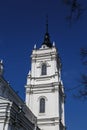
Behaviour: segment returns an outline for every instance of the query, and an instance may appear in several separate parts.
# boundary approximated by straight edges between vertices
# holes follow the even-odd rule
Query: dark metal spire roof
[[[43,41],[42,45],[46,45],[48,47],[52,47],[52,45],[50,41],[50,37],[48,31],[48,18],[47,16],[46,23],[46,32],[44,38],[44,43]]]

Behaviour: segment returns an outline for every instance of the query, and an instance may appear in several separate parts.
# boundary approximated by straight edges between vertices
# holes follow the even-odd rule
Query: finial
[[[3,64],[3,60],[1,60],[0,63]]]
[[[55,47],[55,42],[53,40],[53,47]]]
[[[48,15],[46,15],[46,33],[48,33]]]
[[[29,70],[28,76],[31,76],[31,71]]]
[[[36,43],[34,46],[34,49],[36,49]]]

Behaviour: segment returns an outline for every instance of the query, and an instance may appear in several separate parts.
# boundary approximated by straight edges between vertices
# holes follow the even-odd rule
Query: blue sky
[[[43,42],[44,36],[46,29],[45,25],[46,23],[46,16],[48,13],[48,18],[49,30],[50,38],[52,42],[55,41],[57,47],[61,58],[62,64],[62,81],[63,79],[65,89],[76,87],[79,84],[78,81],[80,77],[80,74],[84,71],[83,66],[81,62],[80,52],[80,48],[85,47],[87,47],[87,11],[85,11],[78,21],[74,22],[73,22],[72,26],[69,26],[68,21],[66,21],[65,17],[69,15],[69,7],[65,6],[61,1],[61,0],[24,0],[26,1],[20,0],[14,0],[16,1],[8,0],[2,0],[4,1],[0,1],[0,59],[3,59],[4,65],[4,76],[6,80],[10,82],[11,85],[15,91],[19,91],[19,94],[22,98],[24,101],[25,91],[24,87],[26,83],[26,79],[28,72],[30,68],[30,56],[35,43],[36,45],[37,43],[37,48],[39,48]],[[77,91],[75,90],[71,91],[66,91],[65,115],[67,130],[72,130],[76,129],[79,130],[83,130],[87,129],[87,101],[83,102],[84,101],[80,101],[75,98],[73,98],[73,94]],[[87,5],[87,1],[85,0],[82,2],[84,3],[85,1],[85,6]]]

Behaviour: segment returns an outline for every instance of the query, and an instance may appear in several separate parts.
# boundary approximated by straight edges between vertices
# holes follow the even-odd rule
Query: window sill
[[[45,116],[47,114],[45,113],[40,113],[37,115],[41,116]]]

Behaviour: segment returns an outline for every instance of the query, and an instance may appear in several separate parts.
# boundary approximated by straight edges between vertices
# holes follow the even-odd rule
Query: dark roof
[[[46,32],[44,38],[44,43],[43,41],[42,45],[46,45],[48,47],[52,47],[52,45],[50,41],[50,37],[48,32]]]

